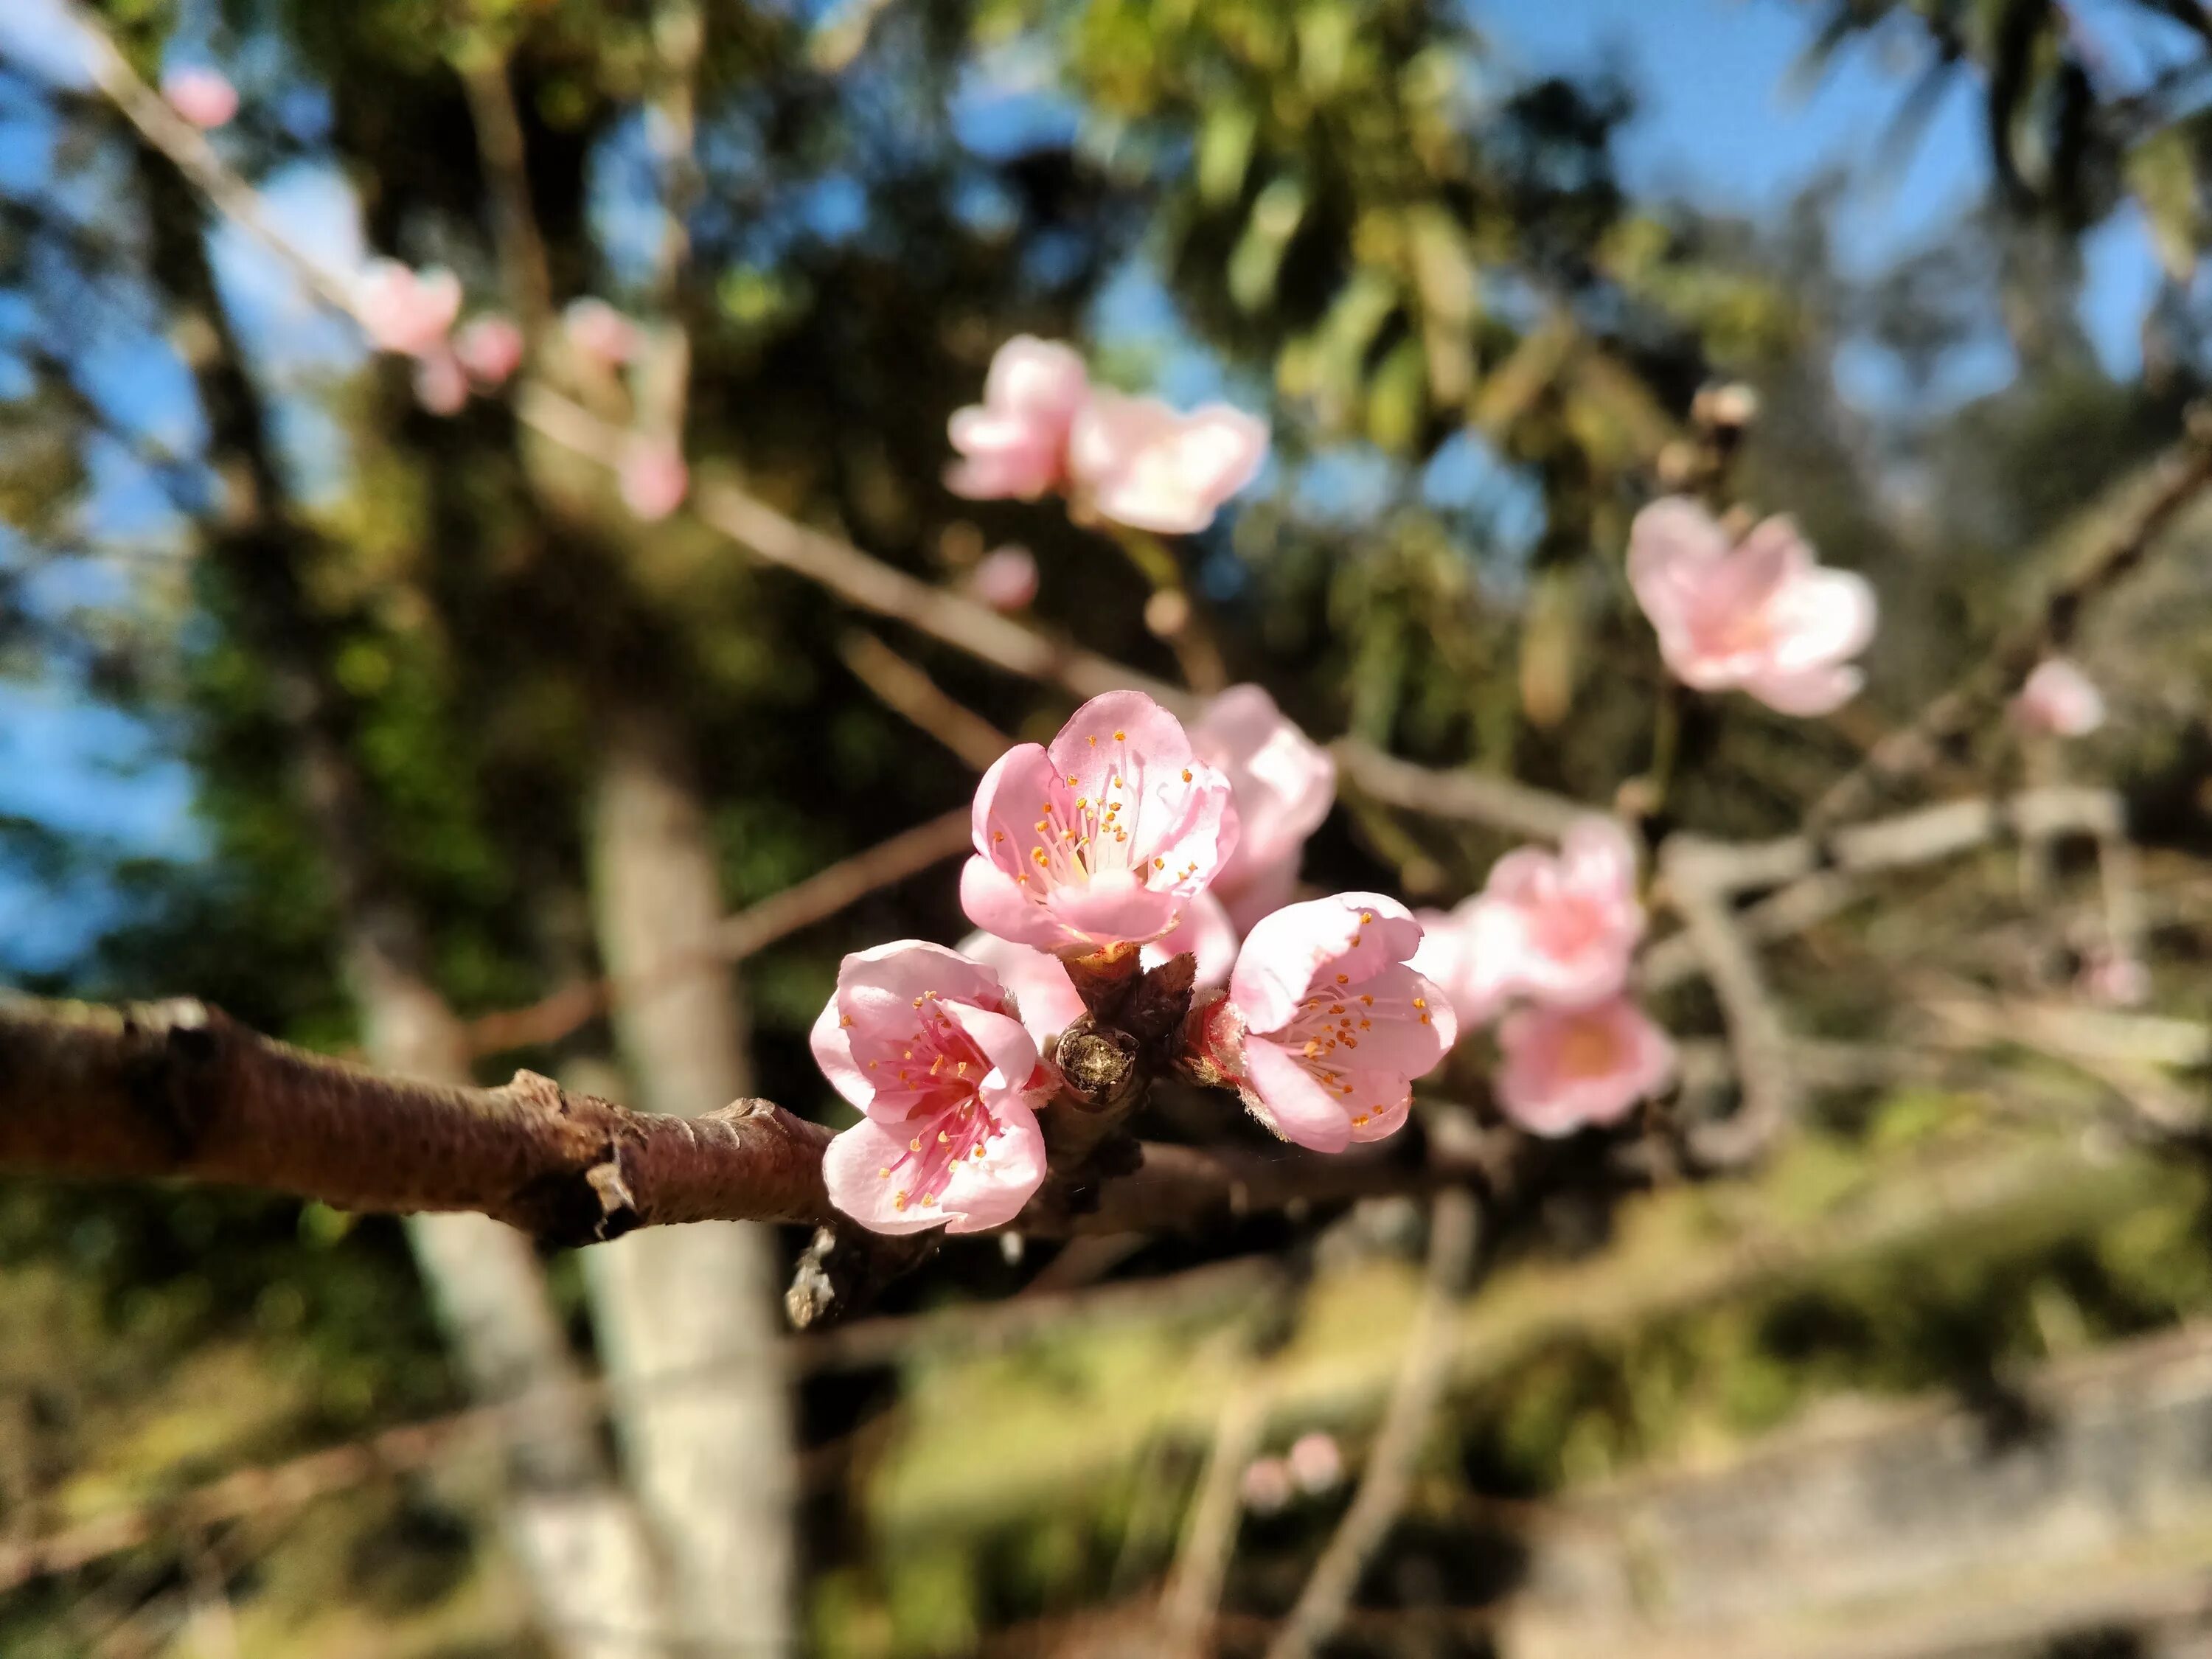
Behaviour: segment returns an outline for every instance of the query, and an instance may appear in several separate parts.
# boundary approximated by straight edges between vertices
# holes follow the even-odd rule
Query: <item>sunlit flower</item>
[[[439,350],[416,359],[411,379],[414,392],[420,405],[430,413],[448,417],[459,412],[466,404],[470,392],[466,374],[453,352]]]
[[[1403,905],[1384,896],[1355,892],[1285,906],[1258,922],[1240,949],[1228,995],[1204,1015],[1197,1042],[1202,1058],[1238,1089],[1254,1115],[1280,1136],[1317,1151],[1332,1152],[1388,1135],[1402,1125],[1410,1109],[1411,1081],[1437,1066],[1456,1038],[1454,1011],[1437,987],[1407,964],[1420,942],[1420,927]]]
[[[1071,427],[1089,394],[1087,374],[1079,355],[1065,345],[1022,334],[1000,346],[987,373],[983,403],[957,410],[949,421],[949,440],[963,459],[946,473],[946,488],[965,497],[1035,499],[1060,485],[1066,473]]]
[[[160,86],[163,97],[182,118],[204,130],[216,130],[228,125],[237,115],[240,99],[232,82],[220,72],[210,67],[192,65],[173,68],[164,72]]]
[[[1334,799],[1335,765],[1333,757],[1284,715],[1268,693],[1259,685],[1242,684],[1226,690],[1211,702],[1190,730],[1194,750],[1228,775],[1235,793],[1242,830],[1237,848],[1215,881],[1214,889],[1237,926],[1247,929],[1294,896],[1304,844],[1326,817]]]
[[[1047,1158],[1034,1109],[1050,1097],[1055,1081],[992,969],[939,945],[908,939],[847,956],[841,965],[836,988],[812,1030],[811,1044],[817,1063],[837,1091],[866,1115],[861,1122],[834,1138],[823,1164],[830,1200],[840,1210],[875,1231],[902,1234],[943,1224],[950,1232],[978,1231],[1012,1221],[1043,1179]]]
[[[1611,1123],[1624,1115],[1638,1101],[1665,1088],[1674,1076],[1676,1055],[1669,1038],[1633,1003],[1623,996],[1580,1009],[1525,1006],[1508,1013],[1497,1028],[1501,1062],[1494,1081],[1498,1100],[1509,1116],[1533,1133],[1550,1137],[1565,1136],[1588,1125]]]
[[[1628,577],[1671,672],[1686,684],[1706,692],[1738,689],[1784,714],[1810,715],[1829,713],[1856,694],[1863,677],[1848,663],[1873,639],[1877,610],[1871,586],[1856,573],[1821,567],[1790,520],[1770,517],[1735,544],[1705,508],[1685,496],[1653,501],[1638,514],[1632,529],[1627,562]]]
[[[635,321],[597,296],[585,296],[574,301],[562,311],[562,334],[579,354],[605,368],[617,368],[629,362],[642,348],[642,331]]]
[[[1235,849],[1238,822],[1227,779],[1193,755],[1188,738],[1176,718],[1140,693],[1120,690],[1095,697],[1077,711],[1048,747],[1022,744],[1001,757],[982,780],[974,802],[974,855],[962,872],[961,902],[972,923],[1003,939],[1062,954],[1081,955],[1116,945],[1148,943],[1171,932]]]
[[[987,553],[969,574],[966,585],[969,592],[981,602],[1004,613],[1025,610],[1036,599],[1040,580],[1036,558],[1026,547],[1008,544]]]
[[[2014,719],[2026,729],[2043,735],[2068,738],[2087,735],[2102,726],[2106,714],[2106,702],[2099,689],[2075,663],[2061,657],[2045,659],[2031,672],[2010,706]]]
[[[496,313],[489,313],[473,319],[455,335],[453,352],[472,382],[487,390],[501,386],[520,365],[526,348],[521,331],[510,318]]]
[[[1414,965],[1442,987],[1464,1026],[1485,1023],[1515,995],[1566,1006],[1585,1005],[1611,996],[1621,988],[1647,920],[1637,896],[1637,854],[1626,833],[1611,818],[1589,814],[1569,825],[1556,854],[1536,847],[1516,848],[1494,863],[1483,890],[1446,916],[1424,915],[1425,938]]]
[[[427,356],[445,349],[448,333],[459,313],[462,295],[459,280],[452,271],[435,267],[420,272],[396,260],[380,258],[371,262],[356,279],[356,312],[373,345],[378,349],[405,356]]]
[[[1268,428],[1259,419],[1222,404],[1208,404],[1186,415],[1158,400],[1100,391],[1080,408],[1068,441],[1068,468],[1078,499],[1100,517],[1124,526],[1169,534],[1191,533],[1206,529],[1222,505],[1251,482],[1267,459]]]
[[[993,968],[1018,1002],[1020,1019],[1039,1043],[1070,1026],[1085,1010],[1061,957],[977,931],[965,937],[957,947],[961,953]],[[1186,949],[1194,954],[1194,988],[1217,988],[1226,981],[1237,955],[1238,936],[1212,893],[1202,893],[1191,902],[1178,928],[1141,948],[1139,966],[1147,969],[1162,965]]]
[[[640,436],[632,439],[625,447],[617,470],[618,490],[624,503],[638,519],[649,523],[665,519],[681,505],[689,489],[689,470],[680,450],[672,441]]]

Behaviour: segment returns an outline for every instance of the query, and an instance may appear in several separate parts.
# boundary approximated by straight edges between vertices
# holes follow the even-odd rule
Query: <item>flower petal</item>
[[[1247,1039],[1244,1053],[1247,1073],[1264,1121],[1284,1139],[1325,1153],[1342,1152],[1352,1138],[1349,1115],[1338,1101],[1300,1060],[1280,1046],[1259,1036]]]

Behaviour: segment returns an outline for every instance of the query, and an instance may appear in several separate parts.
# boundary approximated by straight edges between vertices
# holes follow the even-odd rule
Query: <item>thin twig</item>
[[[1881,787],[1896,784],[1936,763],[1946,745],[1963,737],[2016,690],[2043,658],[2066,647],[2089,605],[2139,567],[2163,529],[2212,482],[2212,422],[2203,410],[2191,410],[2185,435],[2151,467],[2142,501],[2073,571],[2053,586],[2034,615],[2002,636],[1984,659],[1905,726],[1881,740],[1859,765],[1828,787],[1805,817],[1805,830],[1814,836],[1866,810]]]
[[[1453,1311],[1473,1277],[1478,1236],[1478,1211],[1474,1198],[1463,1192],[1440,1193],[1432,1209],[1426,1277],[1401,1362],[1357,1491],[1287,1618],[1267,1649],[1267,1659],[1310,1659],[1341,1624],[1366,1568],[1405,1509],[1412,1492],[1414,1468],[1448,1375]]]
[[[943,691],[926,672],[865,630],[849,631],[840,642],[840,654],[858,679],[884,705],[932,737],[980,773],[987,771],[1013,744],[992,724]]]
[[[1263,1436],[1268,1419],[1267,1392],[1255,1380],[1246,1386],[1233,1386],[1224,1395],[1178,1552],[1159,1606],[1161,1659],[1202,1659],[1212,1651],[1212,1631],[1242,1516],[1241,1480]]]

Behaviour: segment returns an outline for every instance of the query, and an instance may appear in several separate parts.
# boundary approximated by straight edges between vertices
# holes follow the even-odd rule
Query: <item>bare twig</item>
[[[1358,739],[1342,738],[1330,744],[1346,781],[1375,800],[1431,815],[1481,823],[1510,833],[1553,840],[1577,818],[1600,810],[1508,778],[1463,769],[1443,773],[1393,757]]]
[[[1462,1191],[1440,1194],[1433,1206],[1426,1277],[1404,1354],[1358,1488],[1344,1516],[1291,1612],[1267,1649],[1267,1659],[1310,1659],[1339,1627],[1370,1560],[1404,1510],[1412,1492],[1414,1468],[1449,1370],[1452,1310],[1471,1280],[1476,1253],[1478,1211],[1474,1198]]]
[[[1161,1596],[1158,1613],[1161,1659],[1202,1659],[1212,1650],[1211,1634],[1242,1516],[1241,1478],[1259,1445],[1268,1419],[1267,1392],[1255,1381],[1231,1389],[1224,1397],[1172,1571]]]
[[[858,629],[845,635],[839,653],[855,676],[881,702],[939,741],[980,773],[988,770],[1012,745],[1012,740],[981,717],[944,692],[927,672],[872,635]]]
[[[2154,465],[2141,501],[2073,571],[2052,586],[2034,615],[1999,638],[1986,657],[1902,727],[1881,741],[1863,762],[1827,788],[1806,817],[1806,832],[1816,836],[1866,810],[1880,791],[1935,764],[1946,745],[1963,737],[2019,688],[2040,659],[2069,642],[2087,605],[2136,569],[2162,530],[2212,482],[2212,423],[2202,411],[2191,411],[2186,434]]]

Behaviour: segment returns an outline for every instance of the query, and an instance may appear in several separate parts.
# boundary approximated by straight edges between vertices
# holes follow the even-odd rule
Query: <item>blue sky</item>
[[[1816,82],[1792,77],[1816,11],[1799,0],[1470,0],[1470,14],[1493,46],[1501,84],[1530,75],[1615,67],[1637,93],[1638,112],[1620,141],[1616,157],[1632,189],[1739,214],[1772,212],[1825,172],[1844,167],[1856,180],[1838,213],[1835,243],[1848,270],[1866,276],[1936,239],[1986,190],[1988,177],[1977,89],[1961,78],[1938,104],[1901,172],[1874,178],[1866,159],[1909,87],[1914,65],[1905,39],[1850,48]],[[0,813],[24,814],[129,852],[184,857],[193,854],[189,775],[142,729],[111,713],[85,708],[64,688],[0,685]],[[356,348],[346,329],[294,304],[264,254],[233,237],[216,249],[225,290],[243,304],[265,355],[306,380],[342,365]],[[2090,238],[2084,319],[2110,369],[2124,375],[2137,367],[2136,329],[2158,276],[2141,223],[2124,211]],[[0,961],[43,964],[63,957],[106,913],[98,891],[44,892],[0,869]],[[108,343],[95,389],[165,443],[190,447],[196,425],[171,358]],[[347,264],[359,235],[349,192],[327,171],[305,167],[272,183],[280,205],[337,264]],[[2102,32],[2100,59],[2114,76],[2133,80],[2155,67],[2162,42],[2120,29],[2113,0],[2075,0],[2086,27]],[[49,79],[69,72],[68,53],[53,51],[54,0],[0,0],[0,56],[35,41]],[[42,173],[51,137],[36,121],[0,120],[0,184]],[[103,491],[100,527],[131,531],[160,516],[155,504]],[[1185,353],[1170,360],[1170,394],[1185,399],[1218,392],[1207,366]],[[2008,366],[2001,350],[1969,363],[1954,396],[1999,384]],[[1839,364],[1846,389],[1878,405],[1885,388],[1876,368]],[[1141,283],[1102,306],[1101,323],[1110,325],[1117,304],[1143,320]],[[330,432],[293,433],[299,456],[331,453]],[[1048,95],[1023,106],[1047,125],[1066,118]],[[994,65],[994,92],[1006,94],[1020,65]]]

